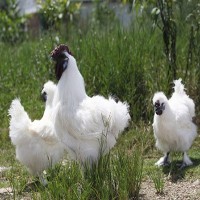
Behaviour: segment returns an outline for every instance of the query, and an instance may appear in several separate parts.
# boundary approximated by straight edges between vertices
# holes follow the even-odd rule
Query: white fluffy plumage
[[[90,97],[86,94],[84,82],[83,78],[78,69],[75,58],[66,51],[60,53],[64,56],[63,61],[58,61],[62,64],[57,63],[57,67],[65,68],[57,85],[57,89],[56,96],[54,100],[56,107],[55,128],[58,135],[65,146],[72,159],[76,160],[83,164],[87,161],[90,163],[97,161],[101,153],[105,154],[114,146],[119,135],[128,125],[130,118],[129,111],[129,107],[127,103],[117,102],[110,96],[108,100],[101,96]]]
[[[56,163],[60,160],[63,154],[64,150],[62,143],[60,143],[54,131],[53,122],[51,118],[52,107],[52,103],[56,86],[53,82],[49,81],[43,85],[44,87],[42,93],[45,93],[47,96],[45,107],[45,111],[41,120],[35,120],[32,122],[28,115],[21,104],[19,98],[12,101],[9,111],[10,118],[9,135],[13,144],[16,146],[16,157],[22,164],[26,166],[31,174],[39,177],[44,185],[46,184],[46,180],[44,180],[42,174],[44,170],[50,167]]]
[[[169,100],[167,98],[163,92],[158,92],[154,94],[153,100],[153,104],[155,108],[155,111],[153,125],[154,134],[156,141],[156,147],[164,153],[164,157],[157,161],[156,165],[160,166],[161,165],[165,165],[169,164],[169,152],[183,152],[183,162],[180,168],[191,165],[193,164],[189,157],[188,157],[186,152],[189,150],[193,142],[197,135],[197,129],[196,125],[192,121],[195,116],[195,106],[193,100],[187,95],[185,91],[184,86],[181,82],[181,79],[173,81],[175,85],[174,88],[174,92]]]

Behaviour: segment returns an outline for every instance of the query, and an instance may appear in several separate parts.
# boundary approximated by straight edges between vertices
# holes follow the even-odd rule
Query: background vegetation
[[[119,199],[138,198],[142,179],[150,176],[160,194],[164,188],[162,175],[152,176],[152,168],[153,164],[159,156],[154,147],[153,133],[151,127],[153,116],[152,96],[156,91],[161,90],[170,96],[174,79],[181,77],[187,89],[187,93],[193,98],[196,104],[197,116],[200,110],[199,84],[200,80],[200,14],[200,6],[197,0],[185,1],[165,1],[161,0],[153,1],[140,1],[122,2],[128,3],[130,11],[134,13],[131,25],[125,29],[120,23],[113,10],[109,8],[108,2],[95,2],[95,10],[87,23],[81,23],[78,12],[81,7],[80,3],[73,4],[71,1],[59,0],[56,5],[53,0],[48,0],[39,13],[42,24],[38,37],[32,37],[25,27],[27,22],[31,16],[20,16],[14,1],[7,1],[8,5],[7,9],[0,13],[0,89],[1,93],[0,98],[0,144],[1,148],[0,165],[13,166],[13,170],[1,178],[5,181],[2,186],[12,186],[16,198],[21,195],[25,185],[30,177],[25,170],[15,159],[14,150],[10,142],[8,135],[9,120],[7,111],[13,98],[20,97],[22,103],[32,119],[41,118],[44,107],[40,100],[40,92],[44,83],[50,79],[55,81],[53,65],[50,59],[49,54],[56,44],[63,43],[68,44],[77,62],[86,84],[86,90],[89,95],[100,94],[104,96],[112,95],[130,104],[130,112],[132,119],[130,127],[119,140],[118,144],[110,154],[103,158],[96,170],[92,171],[88,170],[87,179],[83,178],[81,171],[76,163],[67,162],[65,166],[61,165],[48,173],[50,182],[47,188],[38,187],[40,199]],[[197,159],[199,155],[195,150],[200,145],[196,141],[196,146],[192,152],[193,158]],[[199,176],[198,167],[188,172],[188,177],[195,172]],[[38,193],[31,192],[32,199],[38,199]],[[182,172],[176,176],[184,177]],[[64,192],[62,187],[67,188]]]

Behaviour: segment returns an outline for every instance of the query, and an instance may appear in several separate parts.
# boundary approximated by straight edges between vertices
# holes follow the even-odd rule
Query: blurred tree
[[[1,7],[0,18],[0,41],[12,43],[17,43],[15,42],[22,41],[25,37],[26,33],[25,32],[25,27],[26,17],[24,16],[20,16],[19,13],[18,5],[16,1],[17,0],[5,0],[3,6]]]
[[[177,78],[177,73],[176,54],[176,47],[177,33],[177,29],[176,20],[174,16],[174,11],[175,1],[171,0],[158,0],[154,2],[152,1],[155,7],[152,10],[152,14],[154,18],[154,24],[162,31],[163,37],[164,47],[164,51],[168,65],[168,75],[167,73],[168,80],[168,84],[169,86],[171,82]],[[167,92],[171,93],[171,89]]]
[[[40,14],[42,25],[44,29],[48,29],[53,27],[58,30],[62,22],[63,23],[67,23],[70,21],[72,21],[74,16],[76,12],[80,9],[81,3],[76,3],[72,2],[69,0],[47,0],[43,1],[41,0],[37,0],[37,2],[40,6],[41,8],[39,12]]]

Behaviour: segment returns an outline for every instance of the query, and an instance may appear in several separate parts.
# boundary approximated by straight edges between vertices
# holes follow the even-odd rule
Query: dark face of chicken
[[[165,106],[163,102],[162,104],[159,100],[155,102],[154,106],[154,110],[157,115],[162,115],[164,110],[165,110]]]
[[[59,56],[56,61],[55,68],[55,74],[58,81],[59,81],[63,73],[67,68],[68,64],[68,61],[69,59],[63,51]]]
[[[44,91],[41,95],[42,100],[45,102],[47,101],[47,93],[45,92]]]
[[[67,69],[68,63],[69,58],[68,58],[66,53],[70,54],[71,56],[71,52],[70,52],[68,47],[65,45],[61,44],[52,51],[51,54],[52,59],[55,61],[55,74],[58,81],[59,81],[64,71]]]

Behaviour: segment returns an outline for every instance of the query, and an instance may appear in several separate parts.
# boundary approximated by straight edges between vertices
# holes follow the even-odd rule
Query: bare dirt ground
[[[200,180],[198,179],[196,180],[190,181],[186,181],[184,180],[176,182],[172,182],[167,180],[165,181],[163,194],[157,194],[155,189],[154,184],[152,181],[148,180],[142,183],[142,186],[140,192],[140,199],[143,200],[157,200],[155,199],[164,200],[200,200]]]

